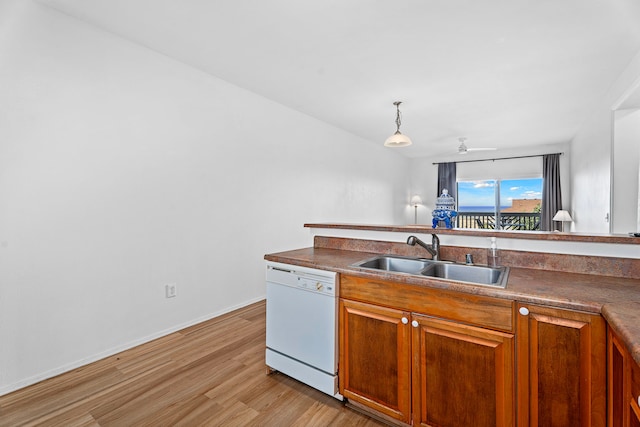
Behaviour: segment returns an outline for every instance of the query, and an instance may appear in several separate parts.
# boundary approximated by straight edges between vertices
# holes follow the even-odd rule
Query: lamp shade
[[[410,203],[412,207],[413,206],[417,206],[422,204],[422,200],[420,196],[418,195],[414,195],[411,199]]]
[[[411,145],[412,143],[411,139],[398,131],[385,140],[384,146],[389,147],[403,147]]]
[[[569,222],[573,221],[571,216],[568,211],[564,210],[559,210],[555,215],[553,218],[553,221],[556,221]]]

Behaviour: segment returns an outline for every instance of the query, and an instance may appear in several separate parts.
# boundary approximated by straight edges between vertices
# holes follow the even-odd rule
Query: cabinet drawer
[[[344,275],[340,275],[340,297],[385,306],[407,311],[422,313],[432,316],[504,331],[513,331],[514,305],[513,301],[415,285]]]

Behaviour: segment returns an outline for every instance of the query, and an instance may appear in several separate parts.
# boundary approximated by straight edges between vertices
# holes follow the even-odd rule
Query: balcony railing
[[[512,212],[499,214],[498,228],[496,225],[496,217],[493,213],[479,212],[458,212],[456,220],[456,227],[461,228],[477,228],[515,230],[540,230],[540,213],[518,213]]]

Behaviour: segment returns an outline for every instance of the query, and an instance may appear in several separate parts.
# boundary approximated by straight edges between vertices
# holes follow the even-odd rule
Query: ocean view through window
[[[535,230],[540,228],[540,212],[542,199],[542,178],[535,178],[494,180],[464,181],[457,181],[458,211],[457,228],[481,228],[515,230]]]

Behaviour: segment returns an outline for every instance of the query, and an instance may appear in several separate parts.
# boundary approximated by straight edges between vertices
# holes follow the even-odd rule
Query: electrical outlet
[[[171,298],[176,297],[177,293],[177,285],[174,283],[170,284],[166,284],[165,286],[166,298]]]

